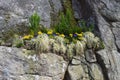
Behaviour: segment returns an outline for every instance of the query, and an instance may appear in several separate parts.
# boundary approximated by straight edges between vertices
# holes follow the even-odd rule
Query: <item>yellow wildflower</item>
[[[53,34],[53,30],[50,30],[46,33],[50,35],[51,34]]]
[[[70,37],[73,37],[73,34],[69,34]]]
[[[31,36],[27,35],[22,38],[24,39],[30,39],[30,37]]]
[[[60,34],[61,37],[65,37],[65,35],[64,34]]]
[[[83,36],[81,32],[80,34],[76,34],[80,37],[82,37]]]
[[[38,34],[41,35],[42,33],[43,32],[39,31]]]

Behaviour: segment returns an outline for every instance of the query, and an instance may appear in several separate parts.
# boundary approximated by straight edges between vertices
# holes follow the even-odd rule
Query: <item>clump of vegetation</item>
[[[85,39],[86,37],[87,42],[86,46],[87,44],[87,48],[92,48],[97,50],[100,49],[104,48],[104,45],[101,40],[97,37],[95,37],[93,33],[89,32],[85,32],[84,35]]]
[[[36,46],[35,47],[36,52],[40,53],[44,52],[48,52],[50,50],[49,41],[49,36],[48,38],[47,34],[40,34],[42,35],[38,35],[36,39],[31,40],[31,44]]]
[[[22,36],[24,37],[17,36],[19,35],[14,35],[14,40],[13,38],[12,46],[19,47],[25,46],[23,47],[26,48],[27,48],[28,44],[33,48],[29,48],[29,49],[33,49],[37,52],[36,53],[48,52],[51,52],[56,53],[60,55],[67,56],[67,58],[71,60],[73,56],[78,55],[84,54],[84,51],[87,49],[91,49],[96,50],[103,49],[104,47],[103,41],[102,43],[101,40],[92,33],[94,27],[92,25],[88,28],[86,25],[85,21],[81,20],[80,24],[82,25],[79,27],[76,26],[78,25],[73,25],[71,22],[72,19],[71,16],[72,15],[70,11],[68,9],[65,16],[63,13],[61,13],[60,18],[60,23],[56,25],[56,27],[52,30],[53,29],[48,29],[44,27],[40,27],[39,22],[40,22],[40,18],[37,13],[35,13],[31,16],[29,20],[30,22],[30,34],[26,35]]]
[[[91,49],[96,50],[103,49],[103,47],[100,47],[104,45],[102,44],[101,43],[101,42],[99,38],[95,36],[92,32],[85,32],[81,34],[77,34],[76,32],[76,36],[68,36],[75,39],[73,41],[69,41],[66,37],[66,35],[58,33],[57,32],[55,36],[55,33],[52,32],[54,31],[48,30],[47,34],[40,31],[39,30],[38,35],[37,37],[30,40],[31,44],[35,46],[34,50],[38,53],[47,52],[57,53],[57,54],[65,56],[66,55],[68,59],[73,59],[71,58],[75,55],[81,55],[85,53],[83,52],[87,49]]]
[[[64,34],[66,38],[70,41],[75,41],[73,40],[77,39],[81,40],[81,36],[83,35],[83,32],[88,32],[86,31],[92,32],[94,29],[94,25],[92,24],[89,26],[85,26],[87,25],[85,21],[83,20],[79,21],[80,25],[80,27],[78,27],[75,23],[74,25],[71,23],[72,17],[71,18],[72,15],[70,10],[68,8],[66,11],[66,14],[62,13],[60,15],[60,21],[54,28],[54,32],[57,33]]]
[[[53,39],[55,39],[55,41],[53,45],[53,52],[57,52],[61,54],[65,54],[66,52],[66,47],[64,43],[65,43],[65,39],[64,38],[60,36],[57,36]]]
[[[80,27],[76,27],[76,25],[73,25],[71,22],[72,19],[71,16],[72,15],[70,11],[67,9],[66,14],[66,15],[63,13],[60,14],[60,21],[55,27],[55,32],[56,32],[67,35],[72,34],[77,32],[78,33],[82,32],[81,28]]]
[[[71,60],[72,58],[75,54],[74,55],[75,51],[75,44],[73,42],[67,45],[67,50],[66,54],[68,59]]]
[[[82,43],[81,41],[77,41],[75,45],[75,47],[76,55],[80,55],[84,53],[85,47]]]
[[[30,24],[29,28],[30,26],[30,31],[31,35],[37,34],[37,33],[39,30],[40,25],[39,24],[40,20],[40,16],[35,12],[29,19]]]
[[[15,34],[14,37],[12,44],[13,47],[19,47],[17,48],[24,46],[24,42],[22,37],[18,35]]]

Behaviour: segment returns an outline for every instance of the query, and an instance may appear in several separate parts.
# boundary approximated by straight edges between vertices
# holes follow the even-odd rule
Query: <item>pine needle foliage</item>
[[[31,16],[29,19],[30,27],[30,32],[32,35],[37,34],[38,31],[40,26],[39,24],[40,20],[40,17],[36,12],[32,15]]]

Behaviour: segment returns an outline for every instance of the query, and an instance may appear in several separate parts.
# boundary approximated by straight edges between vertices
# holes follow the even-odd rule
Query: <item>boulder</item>
[[[28,54],[28,52],[31,53],[31,51],[24,50],[22,49],[6,47],[0,46],[0,79],[3,80],[63,80],[65,72],[66,72],[67,64],[67,62],[63,60],[63,58],[52,53],[40,54],[40,56],[36,55],[32,53],[32,55]]]

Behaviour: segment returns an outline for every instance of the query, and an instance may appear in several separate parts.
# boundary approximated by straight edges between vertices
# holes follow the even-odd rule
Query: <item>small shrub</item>
[[[104,43],[97,37],[95,37],[93,33],[89,32],[85,32],[84,35],[85,38],[87,42],[86,41],[87,48],[91,48],[95,50],[104,49]]]
[[[35,13],[29,18],[30,26],[30,32],[32,35],[37,34],[38,31],[40,26],[39,24],[40,20],[40,16],[36,13]]]
[[[60,36],[57,36],[53,39],[55,39],[55,43],[53,45],[53,51],[61,54],[65,54],[66,52],[66,48],[65,41],[64,37]]]
[[[54,38],[56,42],[57,43],[61,45],[62,44],[66,41],[65,40],[64,38],[59,36],[55,36],[55,38]]]
[[[63,13],[60,14],[60,21],[55,27],[55,31],[62,34],[62,33],[66,35],[70,35],[68,34],[73,33],[73,30],[76,25],[74,25],[70,22],[72,22],[72,16],[71,18],[72,15],[70,10],[68,8],[66,11],[66,15]],[[78,29],[74,30],[75,31]]]
[[[85,26],[87,25],[85,21],[83,20],[79,21],[80,27],[79,27],[75,24],[73,25],[71,21],[72,21],[72,16],[71,18],[72,15],[70,10],[68,8],[66,11],[66,14],[62,13],[60,15],[60,21],[55,27],[55,32],[57,32],[61,34],[65,34],[65,35],[69,36],[69,34],[72,34],[84,32],[88,31],[92,32],[94,29],[94,25],[92,24],[89,25],[91,26]],[[69,38],[69,37],[68,36],[68,38]]]
[[[55,38],[55,42],[53,44],[53,52],[56,52],[61,54],[65,54],[66,52],[65,39],[63,37],[57,36]]]
[[[50,51],[53,51],[53,46],[55,42],[55,40],[53,39],[49,39]]]
[[[55,42],[54,44],[53,42],[53,53],[59,53],[60,51],[60,45],[59,44]]]
[[[35,49],[37,53],[48,52],[50,50],[49,41],[49,37],[45,34],[40,34],[42,35],[38,35],[37,38],[31,40],[31,44],[34,45],[35,45]]]

